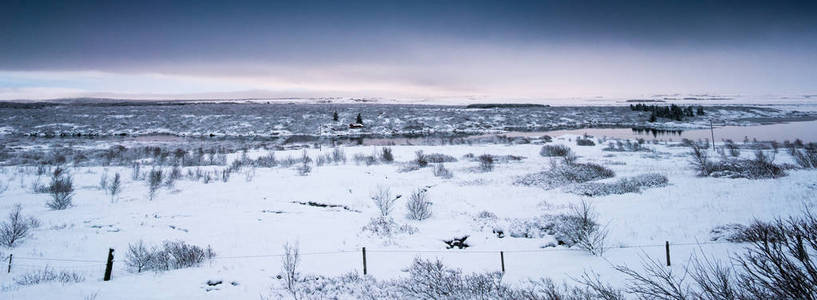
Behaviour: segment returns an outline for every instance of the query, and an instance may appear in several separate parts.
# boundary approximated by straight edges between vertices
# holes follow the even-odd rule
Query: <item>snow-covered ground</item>
[[[501,250],[505,252],[506,279],[513,283],[543,277],[568,281],[590,270],[615,285],[624,280],[612,267],[621,264],[636,266],[645,255],[663,261],[665,240],[671,243],[673,268],[682,269],[694,251],[722,259],[744,247],[740,243],[712,243],[710,231],[718,225],[793,215],[817,205],[817,172],[806,170],[789,170],[783,178],[758,180],[698,177],[688,165],[688,148],[673,144],[648,144],[649,152],[603,152],[604,143],[593,146],[576,146],[576,136],[555,137],[553,143],[570,146],[582,162],[595,162],[614,170],[617,176],[606,181],[648,173],[666,174],[670,185],[632,193],[594,197],[579,196],[561,188],[551,190],[513,184],[517,177],[549,168],[551,158],[539,156],[540,144],[503,145],[491,144],[431,146],[393,146],[394,164],[357,165],[351,158],[356,154],[369,155],[380,149],[369,146],[343,146],[348,162],[318,166],[313,164],[311,173],[301,177],[295,167],[249,168],[232,175],[229,181],[214,180],[207,184],[182,178],[171,188],[162,188],[154,199],[149,201],[146,181],[131,179],[131,167],[71,167],[77,189],[73,207],[63,210],[50,210],[45,205],[49,195],[32,193],[31,186],[36,181],[47,182],[47,177],[38,178],[30,168],[10,166],[0,168],[0,177],[9,189],[0,195],[0,216],[4,216],[19,202],[25,215],[37,216],[41,223],[28,239],[13,249],[0,248],[4,258],[13,253],[12,273],[0,272],[0,299],[191,299],[256,299],[280,287],[281,254],[284,243],[298,243],[303,256],[300,273],[330,275],[363,270],[361,248],[367,247],[368,274],[380,278],[398,278],[415,257],[440,257],[447,265],[469,271],[499,271]],[[608,229],[607,245],[611,247],[602,257],[564,246],[546,247],[553,239],[499,237],[477,217],[484,211],[497,215],[497,223],[565,212],[583,200],[590,202]],[[211,245],[217,257],[199,267],[161,272],[131,273],[123,261],[129,244],[141,240],[154,245],[166,240],[181,240],[198,246]],[[393,195],[402,195],[392,215],[396,222],[416,227],[414,234],[398,233],[385,239],[361,229],[378,213],[369,195],[379,187],[388,187]],[[86,275],[83,282],[69,284],[51,283],[18,287],[13,279],[46,266]],[[459,160],[444,165],[454,173],[452,178],[433,177],[432,167],[400,173],[404,163],[413,159],[416,151],[451,155]],[[406,219],[406,201],[410,192],[425,187],[434,214],[423,222]],[[479,163],[465,158],[468,153],[523,156],[523,160],[498,163],[489,173],[478,169]],[[104,172],[122,174],[123,191],[116,201],[97,187]],[[109,248],[116,249],[112,281],[101,281]],[[468,249],[447,249],[442,241],[467,235]],[[300,157],[303,150],[275,151],[276,158]],[[304,150],[313,159],[334,149],[325,147]],[[776,163],[792,162],[785,150],[776,155]],[[182,168],[184,173],[196,169],[224,169],[220,166]],[[341,207],[316,207],[296,202],[329,204]],[[266,150],[249,151],[250,158],[267,154]],[[225,283],[211,287],[207,280],[221,280]],[[228,156],[228,162],[240,156],[236,153]]]

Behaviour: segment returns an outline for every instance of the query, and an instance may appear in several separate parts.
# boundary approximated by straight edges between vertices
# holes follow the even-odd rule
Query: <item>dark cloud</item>
[[[442,51],[439,45],[484,43],[505,45],[509,47],[552,44],[585,47],[613,44],[640,47],[684,47],[692,50],[737,47],[767,47],[771,44],[783,44],[790,48],[817,47],[817,1],[635,1],[629,2],[595,1],[420,1],[407,3],[395,1],[18,1],[11,0],[0,5],[0,69],[13,70],[42,69],[56,70],[95,69],[140,71],[163,65],[242,61],[276,64],[390,63],[456,53],[426,53],[415,45],[430,44],[429,51]]]

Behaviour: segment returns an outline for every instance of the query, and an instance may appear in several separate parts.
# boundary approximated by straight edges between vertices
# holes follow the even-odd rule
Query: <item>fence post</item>
[[[109,252],[108,254],[106,267],[103,280],[108,282],[111,278],[112,268],[114,255],[113,257],[114,250],[113,248],[109,248]]]
[[[366,248],[364,247],[362,247],[362,251],[363,267],[363,274],[366,275],[367,275],[367,269],[366,252]]]
[[[500,251],[501,265],[502,274],[503,273],[505,273],[505,269],[504,256],[504,251]]]
[[[670,248],[669,243],[667,240],[665,244],[666,256],[666,264],[667,266],[671,266],[670,255]]]
[[[9,254],[8,261],[8,266],[7,273],[10,273],[11,269],[12,263],[13,254]]]

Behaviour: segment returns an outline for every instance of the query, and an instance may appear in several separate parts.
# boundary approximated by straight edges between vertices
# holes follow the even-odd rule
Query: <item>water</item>
[[[803,121],[801,122],[793,122],[753,126],[714,126],[713,130],[707,129],[681,130],[658,130],[627,128],[590,128],[570,130],[562,130],[538,132],[511,132],[506,136],[536,136],[549,135],[554,137],[567,134],[579,135],[586,134],[597,137],[604,137],[628,139],[639,139],[680,140],[684,138],[692,140],[705,139],[710,139],[713,133],[716,141],[729,139],[737,142],[746,140],[771,141],[780,141],[800,139],[806,142],[817,142],[817,121]]]

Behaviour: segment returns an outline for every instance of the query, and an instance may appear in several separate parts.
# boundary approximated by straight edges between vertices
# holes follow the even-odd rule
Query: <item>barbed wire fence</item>
[[[49,269],[58,272],[69,272],[89,278],[98,278],[106,281],[118,276],[127,275],[130,271],[126,262],[124,253],[114,253],[111,248],[107,259],[69,258],[18,256],[11,253],[2,260],[6,263],[2,266],[0,274],[7,276],[17,276],[32,272],[38,272]],[[360,253],[359,260],[355,263],[349,262],[350,269],[361,270],[366,276],[368,269],[367,255],[372,254],[380,255],[401,254],[432,255],[436,254],[455,255],[491,254],[496,255],[491,262],[484,262],[498,267],[496,271],[506,272],[505,263],[506,254],[537,253],[550,253],[569,252],[586,253],[587,251],[574,247],[554,247],[534,249],[496,250],[440,249],[381,249],[362,247],[357,249],[311,252],[299,252],[302,257],[323,257],[343,254]],[[672,243],[668,241],[662,244],[650,244],[626,245],[605,247],[605,250],[642,250],[646,248],[665,247],[665,258],[667,267],[671,265],[671,246],[693,246],[702,247],[712,245],[732,244],[739,245],[738,243],[723,241],[691,242]],[[286,253],[266,253],[260,254],[217,256],[211,260],[226,263],[232,261],[249,261],[254,259],[277,258],[285,257]],[[101,252],[99,257],[103,258],[105,253]],[[487,255],[484,260],[489,260]]]

